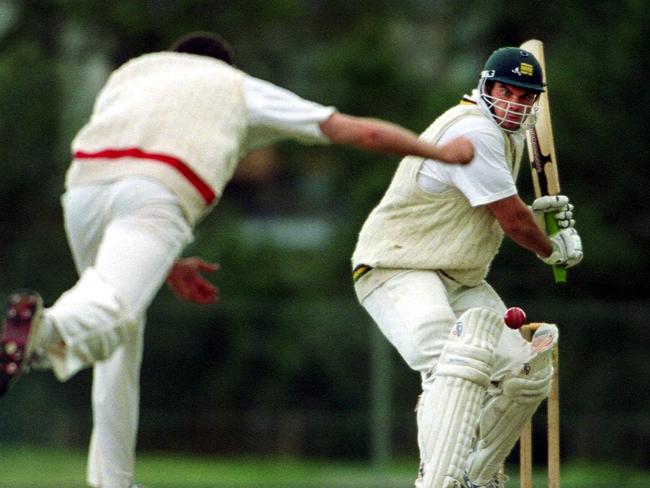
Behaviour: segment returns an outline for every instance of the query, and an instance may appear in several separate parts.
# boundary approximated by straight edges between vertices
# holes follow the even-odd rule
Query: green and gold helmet
[[[544,91],[543,71],[538,61],[532,53],[517,47],[504,47],[495,50],[487,60],[481,75],[481,79],[487,81],[498,81],[502,83],[540,92]]]
[[[479,106],[485,114],[491,117],[500,128],[509,133],[521,132],[530,129],[535,125],[539,109],[538,104],[539,94],[544,91],[543,71],[538,61],[531,52],[515,47],[503,47],[493,52],[486,62],[480,77],[478,88],[479,98]],[[536,94],[536,100],[531,104],[519,103],[500,98],[491,94],[491,88],[494,81],[520,88]]]

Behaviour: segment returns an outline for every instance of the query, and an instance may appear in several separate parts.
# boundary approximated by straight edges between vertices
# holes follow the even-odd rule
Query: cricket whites
[[[548,195],[560,195],[560,188],[559,179],[549,104],[548,87],[545,92],[541,93],[538,101],[539,111],[537,121],[534,127],[527,131],[527,145],[530,159],[535,198]],[[520,47],[525,50],[531,52],[539,62],[543,71],[544,82],[547,82],[543,43],[535,38],[523,43]],[[552,267],[556,284],[566,282],[567,267],[556,265]],[[551,213],[545,215],[546,233],[551,235],[559,231],[558,225]]]

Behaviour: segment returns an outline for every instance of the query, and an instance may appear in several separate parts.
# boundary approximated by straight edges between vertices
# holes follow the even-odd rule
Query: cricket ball
[[[524,325],[526,319],[526,315],[522,308],[516,307],[512,307],[507,309],[504,315],[504,321],[507,326],[512,329],[518,329]]]

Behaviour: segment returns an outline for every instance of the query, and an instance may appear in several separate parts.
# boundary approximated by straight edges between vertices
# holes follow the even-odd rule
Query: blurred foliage
[[[531,320],[557,322],[562,331],[563,440],[567,456],[596,459],[612,458],[649,465],[646,452],[628,450],[630,440],[644,446],[650,439],[650,416],[645,409],[649,399],[643,387],[648,378],[648,282],[643,271],[649,269],[648,139],[643,119],[650,102],[646,85],[649,61],[646,50],[650,12],[644,0],[611,0],[513,3],[502,0],[307,1],[287,0],[111,0],[0,0],[0,148],[3,166],[1,215],[0,292],[5,297],[14,287],[27,286],[40,290],[49,303],[75,282],[75,271],[67,250],[59,206],[71,138],[88,115],[94,96],[109,71],[134,55],[166,48],[177,36],[196,29],[220,32],[235,46],[237,64],[246,71],[345,112],[389,118],[418,132],[474,86],[483,62],[493,49],[535,37],[545,41],[550,95],[563,190],[573,198],[586,255],[583,265],[570,271],[567,286],[554,286],[549,269],[528,253],[507,241],[494,263],[489,280],[508,304],[524,306]],[[141,446],[219,452],[283,453],[353,457],[368,456],[369,336],[372,324],[356,301],[349,277],[349,260],[360,225],[387,186],[397,160],[346,149],[282,143],[275,149],[280,168],[271,182],[236,181],[227,188],[221,205],[196,230],[196,242],[187,250],[223,264],[215,279],[222,291],[222,304],[206,309],[178,303],[163,289],[150,310],[143,373]],[[17,439],[76,445],[85,444],[89,426],[88,393],[90,373],[86,372],[62,386],[48,376],[34,374],[19,383],[0,408],[0,440]],[[419,381],[393,353],[394,449],[412,455],[415,448],[413,408]],[[525,166],[520,177],[520,191],[529,201],[532,192]]]

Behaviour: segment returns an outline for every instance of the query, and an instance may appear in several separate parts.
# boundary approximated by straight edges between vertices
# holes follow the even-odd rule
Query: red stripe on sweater
[[[90,152],[78,151],[74,152],[74,159],[117,159],[127,157],[150,160],[160,162],[171,166],[179,172],[180,172],[199,193],[208,206],[215,200],[216,195],[212,189],[186,164],[181,160],[172,156],[162,154],[145,152],[138,148],[128,148],[126,149],[110,149],[94,152]]]

